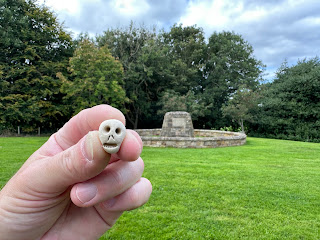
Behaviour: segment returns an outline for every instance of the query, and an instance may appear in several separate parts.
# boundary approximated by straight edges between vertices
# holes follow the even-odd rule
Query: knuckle
[[[108,172],[109,178],[110,176],[110,181],[113,186],[117,186],[118,188],[122,188],[123,185],[124,187],[124,179],[121,173],[121,171],[119,171],[116,169],[109,169]]]
[[[75,163],[75,161],[73,161],[73,157],[71,151],[70,151],[66,150],[68,151],[63,152],[62,159],[62,167],[66,174],[71,178],[76,178],[76,177],[81,175],[81,174]]]
[[[137,208],[143,205],[143,203],[140,196],[137,191],[132,191],[129,197],[130,199],[130,201],[132,205],[133,209],[136,208]]]
[[[140,165],[140,169],[143,173],[145,167],[144,162],[141,157],[140,159],[139,157],[138,161]]]
[[[131,191],[129,196],[131,208],[130,206],[131,211],[133,209],[134,209],[138,208],[142,206],[148,201],[149,197],[148,198],[145,194],[141,194],[141,192],[137,191]]]
[[[69,151],[65,151],[64,153],[63,151],[62,162],[63,164],[63,168],[67,173],[72,174],[75,170],[74,164],[73,163],[71,159],[71,155]]]
[[[135,178],[140,178],[142,176],[144,169],[144,163],[142,159],[140,158],[136,161],[134,162],[136,162],[134,166],[132,166],[132,170],[134,174]]]

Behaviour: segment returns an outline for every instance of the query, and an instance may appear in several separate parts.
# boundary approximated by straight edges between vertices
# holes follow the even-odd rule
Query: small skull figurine
[[[114,119],[110,119],[105,121],[100,124],[99,131],[99,137],[102,144],[104,150],[109,153],[115,153],[119,151],[122,142],[126,134],[126,129],[122,122],[118,120]]]

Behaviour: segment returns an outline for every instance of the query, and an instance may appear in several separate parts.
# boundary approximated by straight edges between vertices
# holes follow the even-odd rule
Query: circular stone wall
[[[246,136],[244,133],[213,130],[204,130],[194,129],[194,137],[160,137],[161,129],[137,129],[136,132],[138,132],[142,139],[144,146],[157,147],[165,147],[188,148],[211,148],[222,147],[237,146],[242,145],[246,143]]]

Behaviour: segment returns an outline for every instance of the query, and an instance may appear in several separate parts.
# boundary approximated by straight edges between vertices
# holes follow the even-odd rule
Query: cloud
[[[207,38],[215,31],[232,31],[243,36],[254,48],[256,57],[267,65],[267,71],[272,77],[272,72],[279,67],[283,61],[287,60],[289,64],[294,64],[300,59],[313,57],[320,54],[320,38],[319,34],[320,24],[320,7],[319,0],[199,0],[81,0],[38,0],[44,2],[56,11],[61,22],[65,22],[65,26],[77,34],[81,32],[87,32],[92,35],[100,34],[109,28],[114,28],[126,26],[132,21],[138,24],[143,24],[150,27],[155,25],[159,28],[167,29],[175,23],[181,23],[186,26],[195,25],[203,28]]]
[[[156,0],[96,0],[92,1],[86,0],[69,0],[71,1],[60,0],[46,0],[48,6],[51,6],[54,10],[59,12],[59,20],[65,22],[65,26],[76,33],[87,32],[93,35],[101,33],[111,27],[116,27],[127,26],[132,21],[138,24],[143,24],[147,26],[151,26],[156,25],[160,28],[166,28],[172,25],[178,21],[180,16],[184,14],[184,11],[187,5],[187,0],[175,0],[177,1],[165,0],[160,1]],[[67,4],[61,4],[63,1]]]
[[[313,57],[320,54],[320,39],[319,35],[320,19],[320,3],[316,0],[279,0],[274,1],[250,0],[242,0],[238,1],[234,0],[226,1],[221,0],[209,1],[190,1],[185,15],[180,18],[179,22],[185,25],[192,25],[196,24],[203,28],[208,37],[215,31],[233,31],[240,34],[254,47],[256,57],[261,60],[269,68],[267,72],[271,72],[270,69],[277,69],[285,59],[290,64],[294,64],[299,59]]]
[[[80,6],[80,2],[77,0],[67,0],[69,1],[61,0],[39,0],[38,2],[41,4],[45,3],[46,5],[47,6],[54,9],[54,10],[59,12],[62,13],[74,15],[78,13],[79,11]]]

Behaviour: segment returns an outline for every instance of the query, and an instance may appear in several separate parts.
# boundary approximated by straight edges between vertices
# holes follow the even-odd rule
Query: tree
[[[199,116],[204,116],[209,106],[205,106],[201,101],[201,99],[197,99],[197,96],[192,91],[188,91],[186,95],[180,95],[179,93],[169,89],[169,90],[164,91],[163,95],[160,99],[158,103],[158,105],[162,107],[160,108],[162,109],[158,110],[158,114],[162,117],[164,116],[166,112],[173,111],[185,111],[191,114],[193,120],[197,120]]]
[[[61,91],[67,95],[63,98],[70,108],[72,113],[75,114],[85,108],[91,107],[95,105],[105,103],[124,111],[123,105],[127,100],[125,93],[122,87],[123,83],[122,79],[123,75],[123,69],[121,63],[114,58],[106,46],[99,48],[94,45],[90,40],[86,39],[80,42],[72,57],[69,62],[70,66],[69,70],[71,75],[67,77],[60,73],[58,75],[63,82]]]
[[[0,104],[1,125],[11,130],[17,126],[22,126],[25,130],[29,129],[31,131],[38,126],[45,126],[46,129],[55,129],[61,126],[61,119],[62,115],[60,105],[61,96],[59,92],[61,82],[56,76],[57,71],[66,72],[68,58],[72,55],[73,49],[71,36],[63,30],[63,26],[59,24],[55,16],[47,7],[38,5],[35,0],[19,0],[15,1],[3,0],[0,3],[0,69],[1,73],[0,90]]]
[[[155,30],[150,31],[144,27],[136,28],[132,22],[128,28],[118,29],[110,29],[104,33],[105,34],[97,39],[100,46],[108,46],[111,52],[122,64],[124,68],[124,87],[129,100],[126,104],[126,117],[130,126],[134,128],[138,128],[139,120],[143,120],[143,127],[154,127],[159,121],[156,114],[158,108],[156,104],[160,93],[166,88],[168,63],[162,44],[157,37]]]
[[[254,113],[257,111],[259,102],[258,103],[259,96],[257,91],[253,91],[249,89],[244,87],[240,87],[229,99],[226,104],[225,103],[222,107],[222,112],[225,117],[230,117],[232,120],[237,122],[241,128],[241,132],[245,133],[245,129],[244,122],[247,121],[251,122],[254,121]]]
[[[187,94],[190,90],[194,90],[201,85],[202,71],[204,65],[204,61],[206,45],[203,30],[195,26],[191,26],[183,27],[181,23],[180,25],[174,25],[168,33],[164,32],[160,36],[167,48],[167,59],[170,63],[168,67],[170,72],[168,76],[169,88],[183,95]]]
[[[258,87],[264,65],[253,56],[253,47],[239,35],[232,32],[223,32],[221,33],[214,33],[210,36],[206,52],[206,60],[203,72],[204,75],[202,81],[199,91],[203,93],[204,100],[207,104],[212,103],[210,114],[204,117],[203,125],[207,127],[223,127],[223,117],[221,109],[231,96],[234,93],[238,90],[240,86],[246,86],[246,88],[254,90]],[[206,121],[209,119],[213,119],[210,121]]]
[[[126,93],[130,100],[126,106],[128,110],[126,116],[128,120],[134,128],[138,127],[139,120],[143,120],[143,127],[152,127],[159,126],[162,120],[157,114],[163,105],[158,103],[166,90],[173,89],[178,95],[185,96],[197,86],[202,75],[201,72],[203,53],[205,46],[204,38],[202,29],[194,27],[185,27],[174,25],[168,33],[163,31],[157,34],[155,28],[151,31],[143,27],[137,28],[132,23],[127,29],[109,29],[98,41],[100,45],[107,45],[111,50],[112,54],[120,60],[124,67],[125,78],[124,76]]]
[[[137,28],[132,24],[126,29],[112,29],[105,32],[103,36],[98,38],[99,46],[106,45],[110,48],[113,55],[120,60],[124,67],[124,77],[126,93],[130,100],[126,105],[127,111],[126,117],[134,128],[138,127],[138,120],[143,120],[144,127],[150,127],[159,126],[162,119],[157,114],[173,108],[175,104],[168,102],[172,98],[179,100],[194,97],[196,103],[203,107],[203,111],[198,112],[198,120],[194,121],[194,126],[211,127],[221,124],[217,119],[224,119],[220,108],[241,85],[245,85],[250,89],[256,88],[259,84],[263,67],[262,63],[254,58],[252,47],[238,35],[229,32],[215,33],[210,37],[208,45],[205,41],[203,30],[195,26],[185,27],[181,25],[174,25],[169,32],[161,31],[157,34],[155,30],[150,32],[143,27]]]
[[[285,62],[279,69],[273,82],[269,84],[264,94],[260,115],[259,132],[269,136],[287,139],[310,141],[320,142],[320,62],[318,58],[311,58],[313,59],[299,61],[296,65],[289,67]]]

